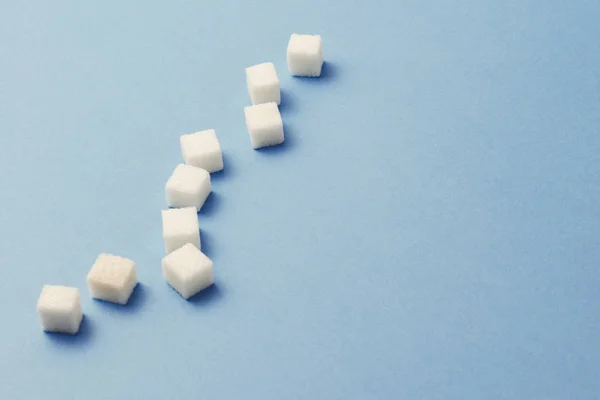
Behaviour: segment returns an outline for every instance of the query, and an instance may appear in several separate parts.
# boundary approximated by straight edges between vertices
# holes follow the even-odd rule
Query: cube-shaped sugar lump
[[[127,303],[137,283],[136,265],[133,261],[123,257],[107,254],[100,254],[97,258],[95,263],[92,267],[87,276],[87,282],[90,293],[93,298],[123,305]]]
[[[213,284],[213,262],[192,244],[187,244],[163,258],[162,263],[163,274],[168,283],[183,297],[187,299],[202,290]]]
[[[252,147],[255,149],[268,146],[272,146],[280,144],[284,142],[283,122],[278,108],[275,102],[244,107],[246,124],[249,134]]]
[[[221,147],[214,130],[210,129],[189,134],[181,135],[180,140],[182,154],[186,164],[204,169],[210,173],[219,171],[223,169],[223,159]]]
[[[168,254],[178,249],[188,243],[193,244],[196,248],[201,249],[199,225],[198,222],[197,210],[194,206],[176,209],[162,210],[163,238],[164,240],[166,253]]]
[[[165,186],[167,202],[170,207],[195,207],[200,210],[211,191],[210,175],[206,170],[186,164],[179,164],[175,169]]]
[[[287,57],[288,69],[291,74],[295,76],[300,76],[315,77],[320,76],[323,64],[322,41],[320,35],[308,35],[292,34],[287,47]]]
[[[37,307],[38,314],[43,330],[49,332],[56,332],[73,334],[78,333],[83,315],[80,299],[79,290],[71,287],[52,285],[44,285],[38,300]]]
[[[271,102],[275,102],[276,104],[280,104],[280,89],[279,80],[273,63],[265,63],[259,64],[246,68],[246,75],[248,90],[253,105]]]

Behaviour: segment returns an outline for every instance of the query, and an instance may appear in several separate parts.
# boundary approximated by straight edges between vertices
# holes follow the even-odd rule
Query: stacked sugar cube
[[[188,299],[214,283],[213,263],[201,250],[200,231],[197,212],[202,208],[211,192],[211,181],[210,174],[224,169],[222,150],[214,129],[210,129],[180,136],[181,151],[185,164],[177,165],[168,179],[165,186],[167,204],[170,208],[162,211],[162,228],[166,255],[162,260],[162,271],[165,279],[183,298]],[[283,122],[278,108],[281,98],[279,79],[273,63],[267,62],[246,68],[246,77],[249,95],[253,105],[244,108],[246,124],[253,149],[278,145],[284,142]],[[117,255],[100,254],[87,275],[88,288],[92,298],[122,305],[127,304],[137,284],[136,264],[131,260]],[[79,330],[83,317],[79,289],[57,285],[44,285],[37,303],[37,311],[43,331],[76,334]],[[323,60],[322,44],[320,35],[306,35],[292,34],[287,47],[287,58],[288,70],[293,76],[316,77],[321,75]]]

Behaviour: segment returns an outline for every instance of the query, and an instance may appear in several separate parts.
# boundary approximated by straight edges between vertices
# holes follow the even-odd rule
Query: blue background
[[[437,399],[595,399],[600,391],[600,290],[599,137],[600,7],[599,1],[397,1],[114,1],[3,1],[0,11],[0,315],[0,398],[5,399]],[[215,262],[217,286],[186,303],[162,279],[160,261],[164,254],[159,210],[165,206],[164,183],[181,158],[178,135],[215,127],[225,154],[225,172],[213,176],[213,194],[199,216],[204,250]],[[281,78],[286,145],[253,152],[245,128],[243,109],[248,103],[244,67],[266,61],[273,61]],[[85,284],[85,275],[100,252],[117,253],[137,261],[140,284],[128,306],[120,307],[91,300]],[[43,283],[80,287],[86,317],[79,336],[48,335],[41,332],[34,307]],[[286,73],[285,50],[291,32],[322,34],[326,64],[321,79],[297,79]]]

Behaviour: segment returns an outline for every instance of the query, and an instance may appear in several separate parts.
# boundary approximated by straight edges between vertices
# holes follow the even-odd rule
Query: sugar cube
[[[322,41],[320,35],[308,35],[292,34],[287,47],[287,57],[288,69],[291,74],[295,76],[300,76],[315,77],[320,76],[323,64]]]
[[[210,175],[206,170],[186,164],[179,164],[175,169],[171,176],[168,180],[165,187],[167,202],[170,207],[195,207],[200,210],[211,191],[211,186]]]
[[[127,303],[137,283],[136,266],[133,261],[123,257],[109,254],[100,254],[97,258],[95,263],[92,267],[87,276],[87,282],[90,293],[93,298],[115,303],[123,305]]]
[[[163,237],[165,244],[166,253],[168,254],[188,243],[192,244],[199,249],[201,249],[200,236],[200,232],[198,222],[197,209],[194,207],[186,207],[184,208],[162,210]]]
[[[163,276],[172,287],[183,297],[187,299],[202,290],[213,284],[213,262],[192,244],[187,244],[163,258],[162,262]]]
[[[57,332],[73,334],[78,333],[83,316],[80,299],[79,290],[75,288],[55,285],[44,285],[38,300],[37,306],[37,310],[41,325],[44,331],[51,332]]]
[[[182,154],[186,164],[201,168],[211,173],[219,171],[223,169],[223,160],[222,151],[214,129],[210,129],[189,134],[181,135],[180,140]]]
[[[258,105],[249,106],[244,108],[246,124],[249,134],[252,147],[255,149],[263,147],[277,145],[283,143],[284,139],[283,122],[276,103],[272,102]]]
[[[248,90],[253,105],[271,102],[275,102],[276,104],[280,104],[280,91],[279,80],[273,63],[265,63],[259,64],[246,68],[246,75]]]

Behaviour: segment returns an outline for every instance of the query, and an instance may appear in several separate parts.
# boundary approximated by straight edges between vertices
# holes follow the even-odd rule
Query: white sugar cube
[[[37,306],[37,310],[43,330],[49,332],[57,332],[73,334],[78,333],[83,315],[80,299],[79,290],[71,287],[52,285],[44,285],[38,300]]]
[[[253,105],[271,102],[275,102],[276,104],[280,104],[280,91],[279,80],[273,63],[268,62],[256,65],[246,68],[246,75],[248,90]]]
[[[127,303],[137,283],[136,266],[134,262],[126,258],[114,255],[106,254],[100,254],[86,277],[90,293],[93,298],[124,305]]]
[[[210,259],[194,246],[190,244],[187,244],[163,258],[162,263],[163,275],[169,284],[186,299],[213,284],[214,280],[213,275],[213,263]]]
[[[211,191],[211,186],[210,175],[206,170],[189,165],[179,164],[175,169],[171,176],[168,180],[165,187],[167,202],[170,207],[195,207],[200,210]]]
[[[246,107],[244,108],[246,124],[249,134],[252,147],[255,149],[263,147],[277,145],[283,143],[284,139],[283,122],[276,103],[273,102]]]
[[[287,47],[287,57],[288,69],[291,74],[295,76],[300,76],[315,77],[320,76],[323,64],[322,41],[320,35],[308,35],[292,34]]]
[[[210,129],[189,134],[181,135],[180,140],[182,154],[186,164],[201,168],[211,173],[219,171],[223,169],[223,159],[221,147],[214,130]]]
[[[197,210],[194,206],[176,209],[162,210],[163,237],[165,244],[166,253],[168,254],[176,250],[186,244],[190,243],[201,250],[200,235],[198,221]]]

